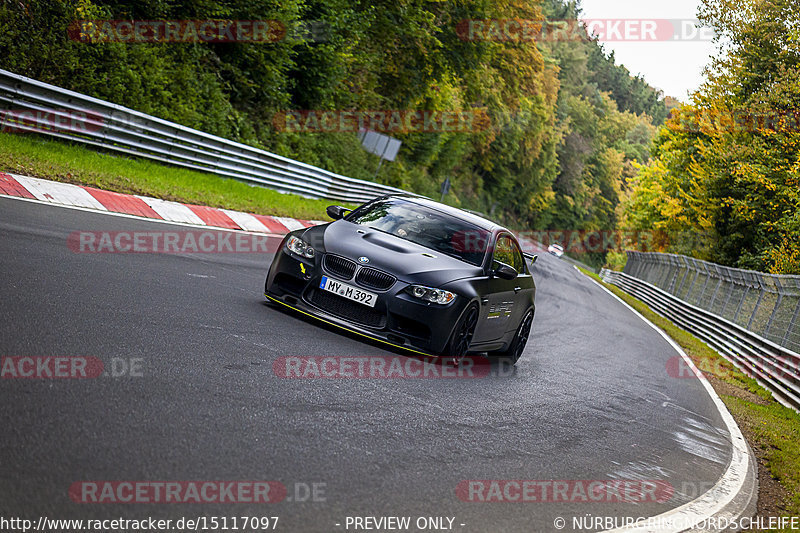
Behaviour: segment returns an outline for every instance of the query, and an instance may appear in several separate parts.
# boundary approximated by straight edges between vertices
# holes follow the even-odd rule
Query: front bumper
[[[323,266],[323,253],[312,259],[302,258],[288,252],[283,248],[276,253],[265,283],[265,296],[273,301],[312,317],[352,332],[399,348],[426,355],[439,355],[444,351],[453,328],[467,304],[466,298],[458,297],[451,303],[445,306],[421,301],[404,292],[409,283],[398,280],[388,290],[380,291],[365,287],[363,289],[378,295],[374,309],[319,289],[322,275],[356,286],[360,286],[351,279],[345,279],[325,270]]]

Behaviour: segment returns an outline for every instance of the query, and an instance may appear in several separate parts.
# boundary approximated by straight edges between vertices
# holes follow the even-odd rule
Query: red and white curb
[[[84,210],[91,210],[124,216],[140,217],[148,219],[182,225],[244,231],[253,233],[282,236],[291,231],[326,223],[325,221],[306,220],[248,213],[219,208],[180,203],[149,197],[112,192],[95,188],[0,172],[0,197],[14,197]],[[523,250],[534,253],[546,252],[544,246],[525,237],[523,233],[516,232]]]
[[[117,193],[94,188],[5,173],[0,173],[0,196],[16,197],[64,206],[92,210],[114,214],[121,214],[186,225],[244,231],[276,235],[283,235],[291,231],[325,223],[321,221],[312,221],[247,213],[218,208],[179,203],[150,197]]]

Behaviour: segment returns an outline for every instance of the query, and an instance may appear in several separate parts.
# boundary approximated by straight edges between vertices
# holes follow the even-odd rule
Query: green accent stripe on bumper
[[[342,325],[331,322],[323,318],[314,315],[292,306],[265,293],[264,296],[270,300],[280,304],[305,315],[325,323],[369,339],[376,341],[404,350],[430,357],[438,358],[439,356],[397,344],[391,342],[380,338],[365,334]]]

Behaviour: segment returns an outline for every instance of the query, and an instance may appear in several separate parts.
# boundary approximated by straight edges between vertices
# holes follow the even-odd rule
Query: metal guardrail
[[[0,127],[9,127],[24,132],[33,132],[131,156],[135,156],[209,173],[311,198],[324,198],[360,204],[381,195],[407,192],[396,188],[344,176],[273,154],[269,152],[206,133],[98,99],[51,85],[0,69]]]
[[[691,304],[711,312],[794,352],[800,352],[800,276],[774,275],[727,267],[681,255],[627,251],[628,257],[624,272],[654,285]]]
[[[654,285],[628,274],[604,269],[600,273],[602,280],[615,285],[649,305],[655,311],[706,342],[748,375],[754,378],[772,393],[779,402],[800,411],[800,355],[774,343],[745,328],[709,311],[690,304]]]

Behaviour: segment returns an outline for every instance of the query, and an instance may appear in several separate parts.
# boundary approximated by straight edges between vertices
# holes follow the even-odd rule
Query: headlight
[[[456,295],[454,293],[440,289],[427,287],[418,285],[411,285],[406,289],[409,294],[419,299],[433,303],[442,304],[447,304],[454,300]]]
[[[289,238],[286,244],[286,248],[292,252],[298,255],[311,259],[315,257],[315,251],[313,247],[304,241],[294,236]]]

